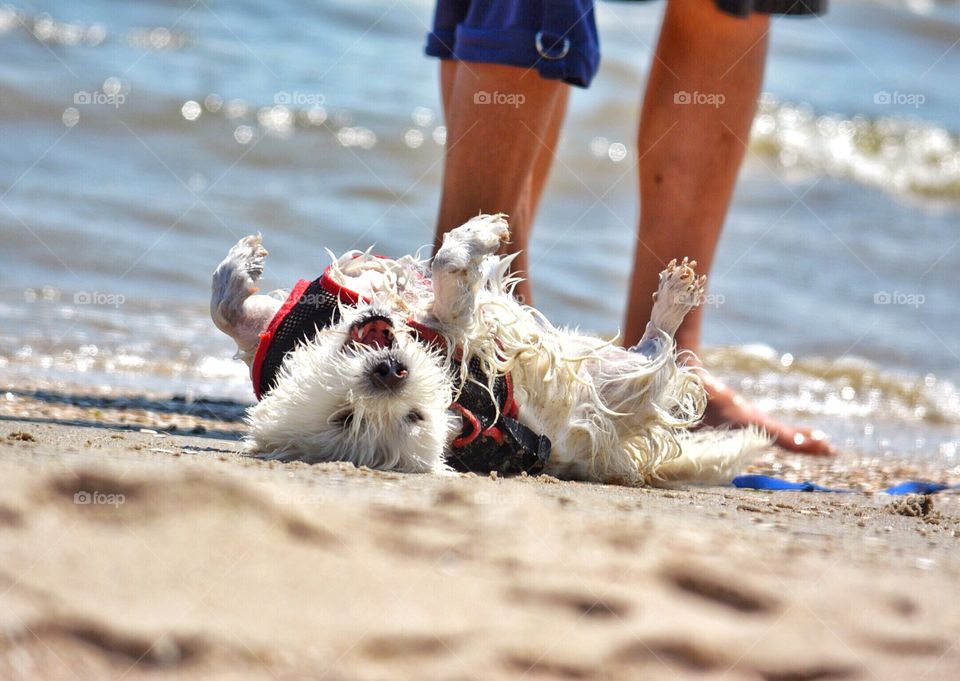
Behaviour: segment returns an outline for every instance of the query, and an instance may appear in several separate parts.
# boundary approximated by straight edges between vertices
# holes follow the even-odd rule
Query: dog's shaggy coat
[[[287,354],[273,389],[249,411],[249,448],[260,455],[284,460],[345,461],[380,469],[413,472],[445,471],[444,455],[461,429],[460,418],[447,409],[456,397],[449,362],[458,361],[462,379],[470,359],[478,359],[488,377],[510,372],[521,423],[552,440],[552,453],[545,472],[559,477],[629,484],[685,482],[718,483],[727,482],[769,442],[757,431],[688,430],[699,422],[707,402],[700,376],[676,352],[673,336],[686,313],[701,302],[705,279],[695,275],[693,262],[671,263],[661,274],[652,317],[639,344],[630,350],[576,330],[556,329],[537,310],[519,303],[511,294],[517,280],[508,276],[509,259],[494,255],[509,234],[505,218],[483,214],[447,234],[431,264],[409,256],[394,260],[354,251],[334,259],[328,273],[338,283],[360,294],[366,301],[341,308],[342,318]],[[251,363],[262,333],[282,303],[283,295],[254,295],[266,253],[258,235],[238,242],[214,273],[211,312],[215,324],[238,342],[238,356]],[[446,351],[417,341],[409,326],[412,321],[434,329],[447,341]],[[389,370],[392,382],[386,387],[382,378]]]

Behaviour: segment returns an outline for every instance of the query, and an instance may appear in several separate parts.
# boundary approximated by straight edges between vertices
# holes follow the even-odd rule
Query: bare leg
[[[625,328],[625,341],[628,346],[640,338],[653,307],[650,292],[656,289],[658,274],[668,260],[688,256],[700,262],[699,271],[708,275],[750,131],[765,66],[769,18],[758,14],[744,20],[727,16],[703,0],[669,0],[644,98],[639,135],[641,216]],[[704,381],[711,398],[705,418],[709,422],[744,426],[753,423],[766,429],[781,446],[794,451],[817,454],[832,453],[822,434],[781,424],[769,418],[704,370]],[[703,307],[690,312],[675,336],[679,346],[696,352],[699,348]]]
[[[569,87],[563,89],[558,101],[552,109],[546,133],[536,155],[531,181],[528,212],[531,224],[536,215],[556,152],[559,136],[566,113],[569,96]],[[527,272],[525,264],[523,273]]]
[[[435,241],[435,252],[439,249],[443,234],[480,213],[506,212],[510,219],[511,241],[501,252],[520,254],[514,262],[514,270],[525,275],[528,268],[527,250],[531,225],[550,167],[570,88],[560,81],[543,79],[520,68],[500,65],[443,61],[441,65],[441,88],[448,133],[442,195]],[[479,92],[513,95],[517,104],[479,103],[474,98]],[[529,282],[523,281],[515,293],[527,304],[532,303]]]

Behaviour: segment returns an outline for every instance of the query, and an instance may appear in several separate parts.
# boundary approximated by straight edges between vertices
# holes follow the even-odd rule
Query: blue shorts
[[[536,70],[544,78],[558,79],[577,86],[587,87],[596,73],[600,60],[599,43],[594,16],[593,0],[437,0],[433,29],[427,38],[426,53],[431,56],[474,62],[501,64]],[[744,17],[753,13],[807,15],[821,14],[826,10],[827,0],[713,0],[718,9],[729,14]]]
[[[588,87],[599,66],[599,45],[592,0],[437,0],[433,31],[428,36],[426,51],[429,56],[466,61],[501,64],[534,69],[544,78],[559,79],[574,85]]]

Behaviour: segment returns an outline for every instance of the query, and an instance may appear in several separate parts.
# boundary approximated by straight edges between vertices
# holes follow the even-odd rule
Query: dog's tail
[[[755,427],[734,430],[706,429],[685,433],[679,436],[680,455],[657,467],[648,482],[655,486],[671,486],[679,484],[695,484],[712,485],[727,484],[772,443],[772,439],[763,431]]]

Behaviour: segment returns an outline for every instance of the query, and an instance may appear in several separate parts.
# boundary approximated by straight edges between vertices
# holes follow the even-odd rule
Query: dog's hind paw
[[[663,331],[673,335],[687,313],[702,303],[705,293],[706,275],[698,276],[695,271],[696,262],[685,258],[678,264],[674,258],[660,274],[658,290],[654,295],[654,306],[651,319],[655,326]]]

